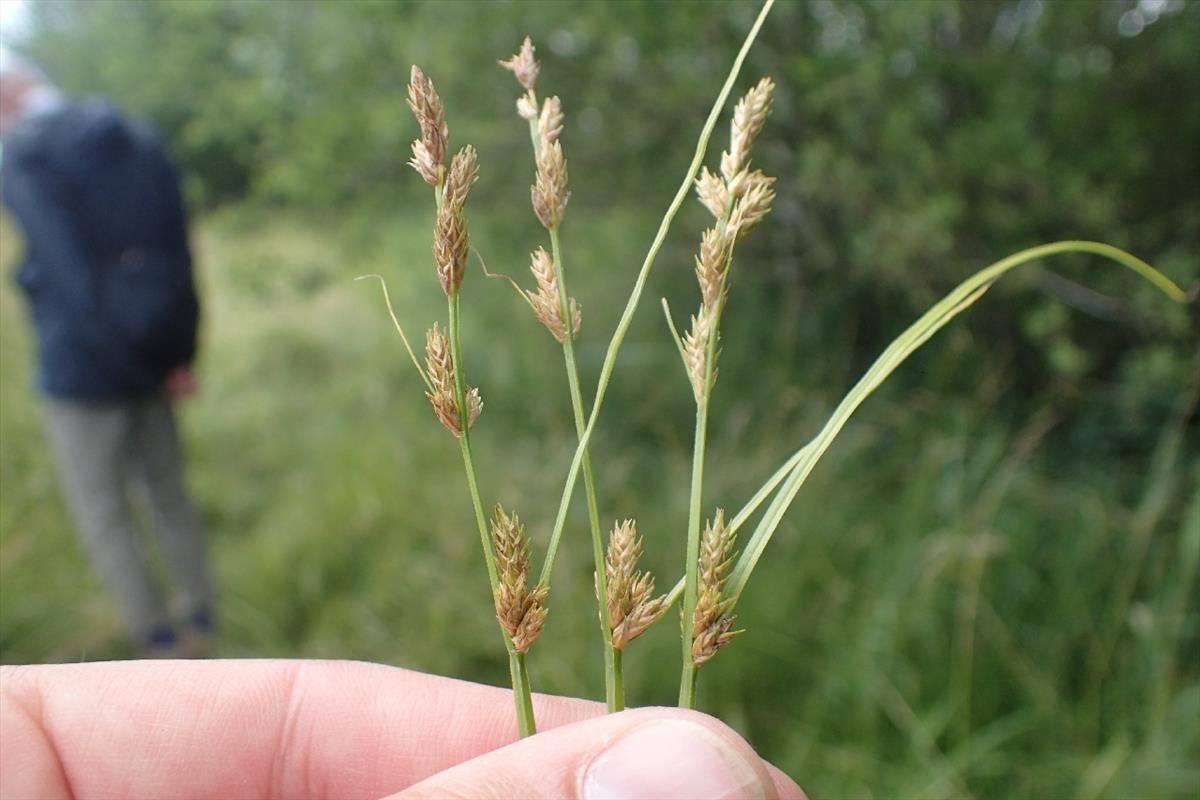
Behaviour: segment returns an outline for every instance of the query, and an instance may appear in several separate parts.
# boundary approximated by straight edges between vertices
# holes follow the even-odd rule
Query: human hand
[[[194,395],[199,389],[199,384],[194,371],[189,365],[174,368],[168,375],[164,384],[168,397],[172,400],[180,400]]]
[[[280,661],[126,662],[0,668],[0,798],[260,798],[505,798],[762,798],[803,799],[802,791],[780,771],[762,761],[738,735],[713,717],[679,709],[645,708],[606,716],[600,703],[536,695],[533,704],[542,733],[518,742],[511,694],[505,690],[362,662]]]

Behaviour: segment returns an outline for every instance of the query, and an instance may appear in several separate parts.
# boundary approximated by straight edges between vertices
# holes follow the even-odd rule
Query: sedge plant
[[[408,98],[421,129],[410,163],[435,192],[434,261],[449,306],[445,333],[436,322],[427,335],[425,368],[419,363],[393,312],[391,317],[421,378],[438,420],[458,439],[500,628],[508,655],[520,734],[535,732],[525,655],[546,621],[550,580],[579,474],[583,473],[593,556],[598,618],[605,662],[605,694],[610,712],[624,707],[621,655],[624,649],[679,600],[681,619],[679,706],[695,707],[698,670],[737,635],[734,611],[756,566],[806,479],[857,409],[910,356],[1014,268],[1064,253],[1091,253],[1128,268],[1178,303],[1190,299],[1180,288],[1146,262],[1112,245],[1087,241],[1060,241],[1023,250],[978,271],[939,301],[891,343],[838,404],[821,430],[774,471],[736,514],[729,518],[718,508],[704,521],[704,470],[710,405],[722,346],[720,322],[730,295],[730,277],[736,245],[768,216],[776,180],[751,164],[754,141],[768,121],[775,84],[765,76],[750,87],[733,108],[728,148],[722,152],[717,172],[701,169],[713,131],[740,76],[741,67],[775,0],[766,0],[749,31],[699,135],[692,160],[656,232],[608,345],[590,402],[583,394],[573,346],[581,328],[580,304],[568,292],[560,235],[568,199],[566,162],[560,139],[565,123],[560,99],[552,96],[539,103],[535,88],[540,69],[529,38],[503,66],[513,72],[525,92],[517,99],[518,114],[528,122],[536,169],[531,195],[534,212],[547,233],[551,251],[538,247],[530,258],[537,291],[517,290],[562,349],[577,438],[539,576],[532,582],[530,541],[517,515],[496,504],[489,531],[474,466],[470,432],[483,407],[479,390],[467,387],[460,338],[460,294],[469,248],[464,204],[477,175],[475,150],[465,146],[446,165],[448,135],[440,99],[423,73],[414,66]],[[606,548],[601,535],[601,512],[589,448],[622,345],[662,245],[680,207],[693,188],[714,221],[702,234],[694,266],[702,300],[686,334],[680,337],[665,299],[662,306],[692,389],[696,415],[688,511],[680,543],[685,555],[683,575],[667,595],[654,596],[655,577],[638,568],[644,545],[634,520],[617,514]],[[735,552],[740,531],[757,515],[757,524]]]

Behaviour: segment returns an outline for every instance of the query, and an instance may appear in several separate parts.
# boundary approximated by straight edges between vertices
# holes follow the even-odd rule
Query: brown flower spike
[[[704,232],[699,253],[695,260],[695,269],[702,296],[701,308],[692,319],[692,327],[683,340],[684,359],[697,402],[703,402],[709,388],[708,373],[710,369],[714,380],[716,375],[715,359],[717,352],[713,351],[713,365],[708,364],[710,337],[719,336],[718,321],[727,297],[728,270],[733,244],[746,236],[770,210],[775,194],[772,187],[775,179],[748,167],[750,150],[769,113],[774,85],[770,78],[764,78],[737,103],[733,119],[730,150],[722,154],[721,177],[704,168],[695,183],[699,200],[719,222]]]
[[[458,403],[452,355],[448,339],[435,321],[434,327],[427,332],[426,346],[427,372],[431,388],[426,394],[440,422],[458,438],[463,435]],[[468,410],[467,427],[472,427],[482,411],[483,403],[477,388],[471,388],[465,393]]]
[[[421,128],[422,137],[412,143],[413,156],[410,163],[426,182],[433,186],[439,185],[448,145],[448,128],[445,121],[443,104],[432,83],[417,66],[413,64],[408,91],[408,102]]]
[[[765,177],[750,186],[742,197],[735,203],[728,223],[727,232],[734,236],[735,240],[741,240],[754,228],[769,211],[776,194],[771,186],[775,179]]]
[[[722,154],[721,171],[726,180],[731,181],[748,164],[750,148],[761,130],[770,112],[773,93],[775,86],[770,78],[764,77],[740,99],[736,106],[731,124],[731,146],[729,151]]]
[[[642,543],[637,534],[635,521],[630,519],[617,524],[611,532],[605,564],[605,573],[607,588],[607,600],[613,647],[620,651],[660,618],[665,608],[666,594],[653,599],[654,580],[650,572],[643,573],[636,568],[642,553]]]
[[[437,211],[433,252],[440,284],[447,295],[452,295],[458,291],[464,276],[469,253],[469,238],[465,212],[465,204],[470,189],[478,174],[476,151],[469,145],[460,150],[454,157],[443,188],[442,200]]]
[[[696,188],[697,194],[702,203],[717,220],[723,219],[727,210],[729,199],[729,192],[725,182],[722,178],[711,172],[704,166],[702,170],[700,177],[696,179]]]
[[[531,270],[538,284],[538,292],[526,291],[526,295],[536,316],[561,344],[565,339],[566,328],[561,309],[561,296],[552,257],[540,246],[531,256]],[[569,306],[572,325],[571,339],[577,338],[581,325],[581,309],[574,298],[569,298]]]
[[[455,211],[460,213],[464,210],[469,191],[478,178],[477,152],[473,146],[467,145],[458,151],[453,158],[443,191],[443,204],[448,205]]]
[[[557,141],[563,129],[564,114],[561,105],[561,101],[556,95],[544,101],[538,120],[538,133],[541,147],[543,148]]]
[[[684,337],[683,343],[687,369],[697,403],[702,402],[707,392],[708,384],[707,372],[709,339],[713,334],[714,313],[702,305],[698,313],[691,318],[692,328]],[[716,380],[716,370],[714,365],[712,380]]]
[[[734,538],[726,529],[723,509],[717,509],[714,519],[709,522],[703,533],[699,565],[698,598],[693,618],[692,660],[697,666],[705,662],[743,630],[731,630],[737,615],[727,615],[733,603],[732,598],[723,598],[722,594],[732,561]]]
[[[714,314],[723,303],[727,292],[725,281],[728,265],[726,241],[716,226],[706,230],[702,237],[700,253],[695,259],[695,268],[698,281],[701,288],[703,307]]]
[[[500,624],[512,639],[514,648],[521,653],[526,652],[540,633],[548,612],[544,604],[548,594],[548,587],[540,584],[530,589],[528,585],[529,565],[529,540],[516,513],[507,516],[498,503],[491,524],[491,534],[499,580],[495,598],[496,613]]]
[[[560,142],[556,141],[551,142],[543,140],[537,158],[536,182],[531,188],[532,203],[536,214],[543,225],[548,229],[556,228],[562,221],[570,194],[567,188],[567,171],[566,162]]]
[[[535,49],[528,35],[524,40],[519,51],[508,60],[497,62],[503,67],[513,72],[517,79],[526,90],[531,91],[535,89],[536,81],[540,68],[539,62],[534,58]]]

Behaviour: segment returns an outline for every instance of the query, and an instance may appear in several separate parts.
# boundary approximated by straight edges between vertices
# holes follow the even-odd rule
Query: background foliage
[[[563,96],[573,193],[563,243],[585,316],[580,365],[593,377],[646,245],[690,155],[696,132],[757,6],[747,3],[54,2],[34,3],[23,46],[69,91],[105,93],[156,123],[185,166],[197,218],[196,241],[207,304],[203,393],[186,412],[195,487],[209,526],[221,588],[222,655],[356,656],[503,684],[505,671],[454,446],[429,412],[372,287],[349,280],[367,271],[385,274],[407,325],[420,331],[440,297],[429,261],[428,189],[403,165],[416,128],[402,101],[409,63],[421,63],[446,99],[453,143],[478,146],[483,175],[470,209],[473,238],[493,269],[518,275],[541,234],[525,203],[532,172],[525,127],[513,114],[515,82],[494,64],[531,33],[543,62],[542,89]],[[740,608],[748,633],[701,672],[701,699],[818,796],[1182,796],[1200,781],[1200,535],[1197,318],[1093,259],[1064,259],[1014,277],[919,355],[860,414],[802,492]],[[813,2],[777,6],[742,75],[772,74],[780,89],[757,163],[779,179],[777,209],[738,257],[715,402],[708,503],[738,507],[783,457],[802,444],[879,349],[929,303],[980,265],[1041,240],[1096,237],[1136,252],[1186,286],[1197,278],[1200,247],[1200,4],[1166,1]],[[112,611],[74,543],[40,436],[18,296],[7,284],[0,295],[0,660],[70,660],[126,655]],[[679,574],[690,451],[691,395],[652,299],[666,294],[680,313],[695,303],[689,258],[705,215],[692,203],[678,219],[620,362],[595,454],[605,517],[636,516],[663,585]],[[477,429],[485,495],[513,504],[544,539],[574,439],[556,346],[506,288],[473,272],[464,299],[468,365],[488,404]],[[582,500],[556,573],[551,620],[530,661],[536,689],[595,696],[601,686]],[[671,702],[677,644],[669,621],[626,657],[632,700]],[[4,228],[3,263],[16,261],[18,238]]]

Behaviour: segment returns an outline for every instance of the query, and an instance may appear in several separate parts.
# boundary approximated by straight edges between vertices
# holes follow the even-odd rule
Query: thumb
[[[577,800],[695,800],[733,798],[752,800],[805,797],[791,780],[761,760],[747,743],[721,721],[696,712],[677,709],[647,708],[612,714],[553,729],[493,751],[432,776],[395,796],[391,800],[419,800],[423,798],[573,798]]]

